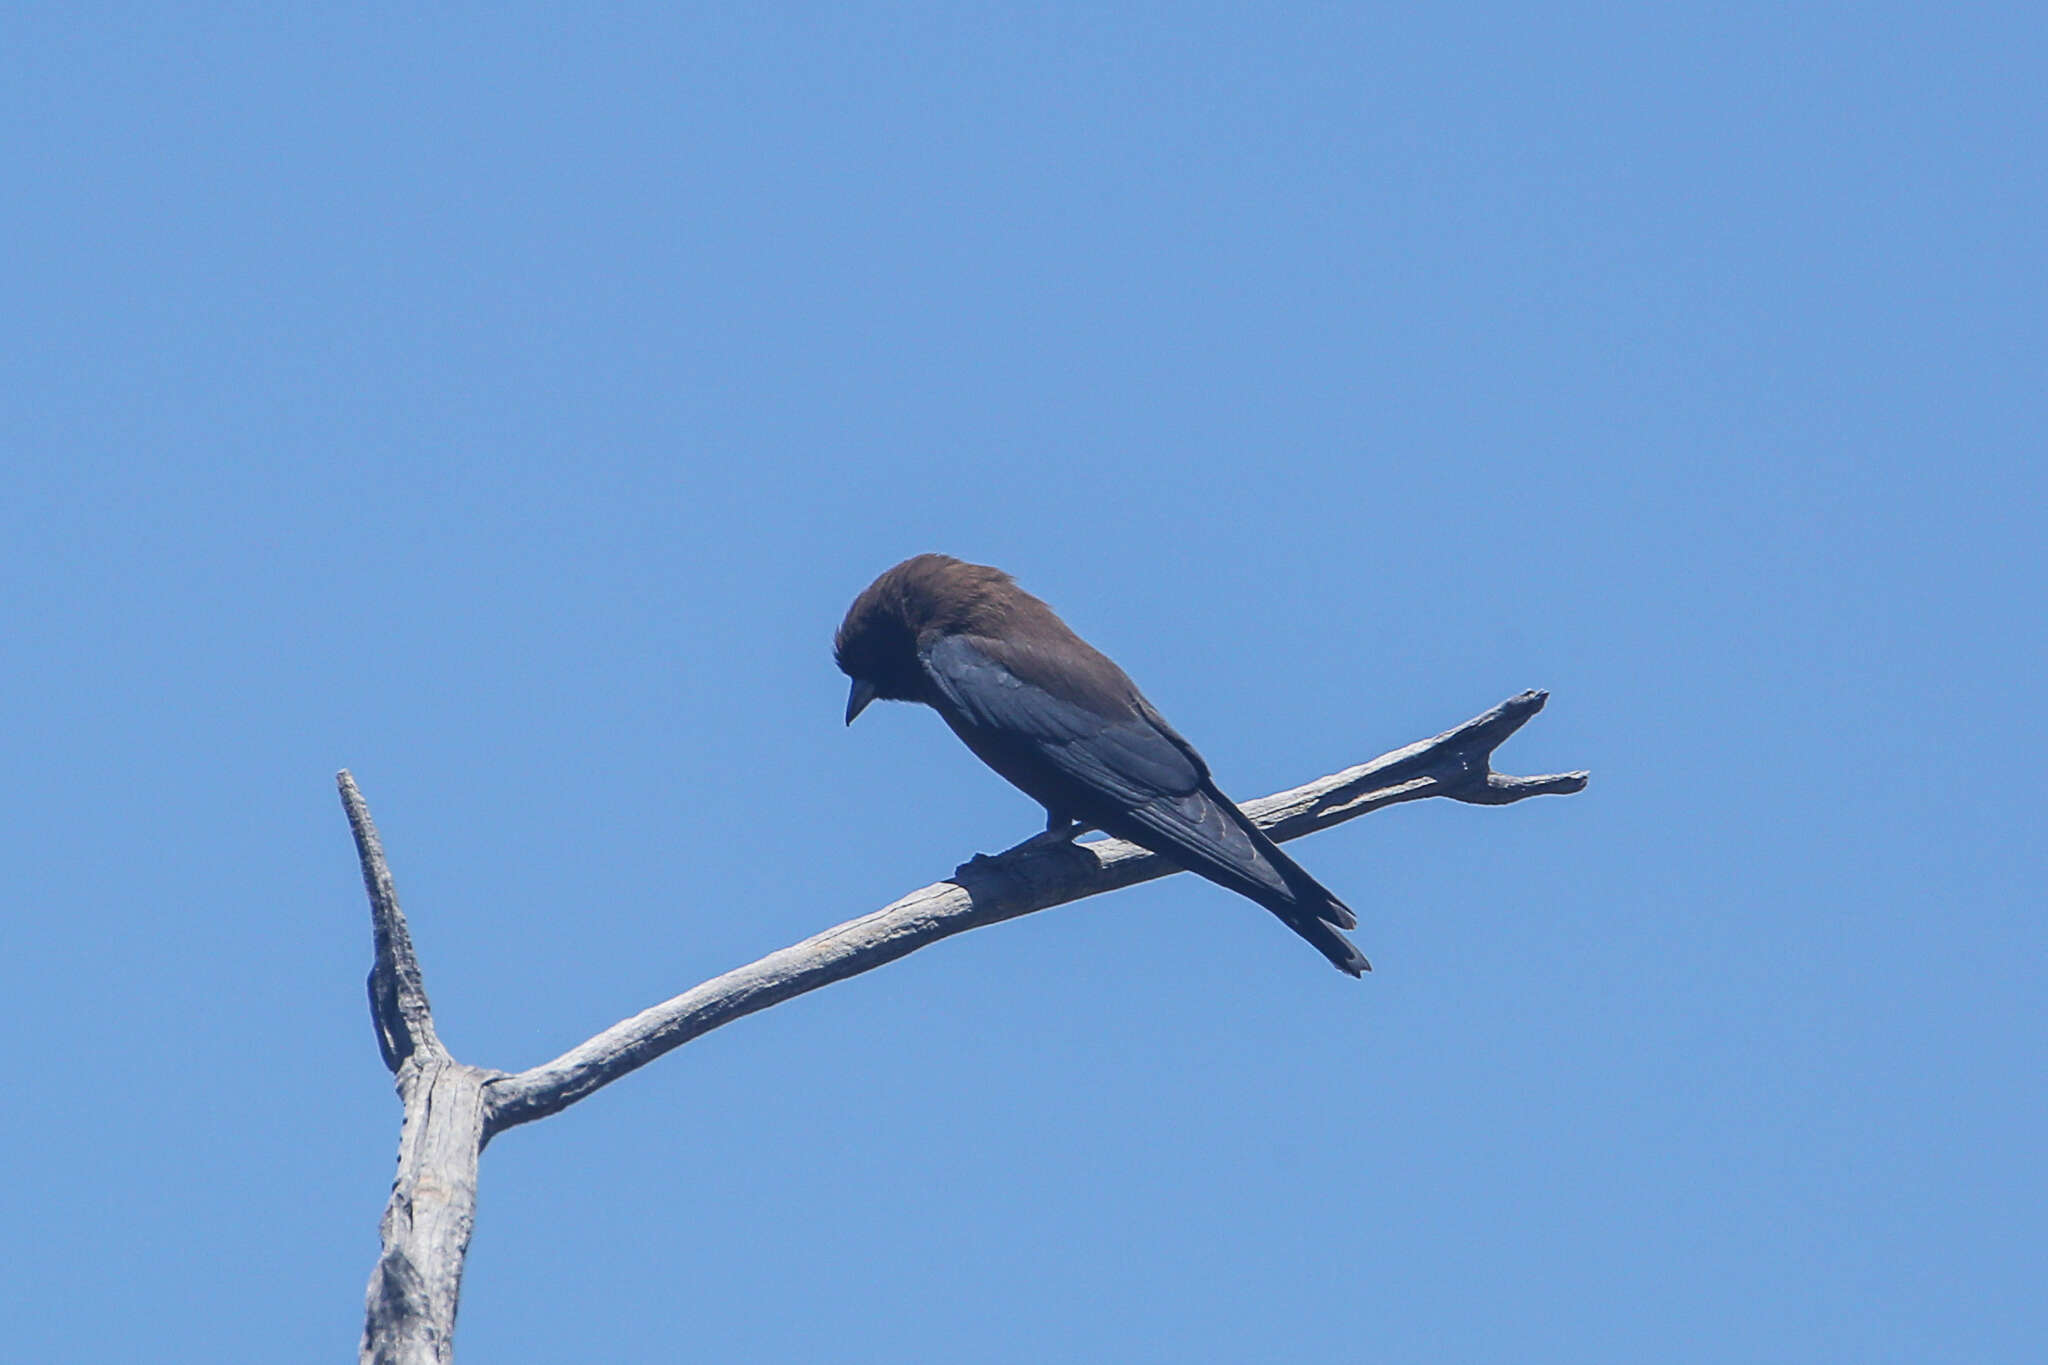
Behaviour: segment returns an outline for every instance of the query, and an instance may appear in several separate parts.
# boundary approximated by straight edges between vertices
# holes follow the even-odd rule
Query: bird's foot
[[[1025,856],[1072,842],[1079,835],[1085,832],[1088,827],[1073,821],[1049,821],[1048,826],[1044,831],[1025,840],[1005,851],[1001,856],[1021,855]]]
[[[1088,827],[1077,822],[1063,821],[994,855],[979,852],[955,869],[955,877],[982,870],[995,862],[1016,857],[1026,857],[1071,843],[1079,835],[1086,832]]]

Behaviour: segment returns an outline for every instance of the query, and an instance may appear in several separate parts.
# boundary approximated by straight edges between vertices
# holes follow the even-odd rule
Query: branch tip
[[[436,1035],[422,975],[379,836],[366,803],[350,773],[344,768],[337,776],[337,784],[354,839],[372,916],[374,960],[367,984],[373,1022],[383,1059],[394,1074],[414,1054],[445,1058],[448,1054]]]

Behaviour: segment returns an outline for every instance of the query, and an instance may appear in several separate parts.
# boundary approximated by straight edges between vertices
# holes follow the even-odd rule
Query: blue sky
[[[878,708],[847,732],[828,638],[847,602],[880,568],[927,548],[1006,566],[1127,667],[1240,798],[1276,790],[1442,729],[1527,686],[1553,702],[1499,757],[1509,771],[1594,770],[1587,793],[1493,810],[1433,802],[1393,810],[1293,846],[1359,912],[1373,977],[1347,981],[1255,907],[1182,877],[976,933],[726,1029],[488,1152],[458,1345],[471,1360],[1036,1361],[2023,1361],[2048,1333],[2041,905],[2044,327],[2043,18],[2020,7],[1126,7],[16,8],[4,23],[0,487],[0,837],[14,909],[0,918],[0,1002],[18,1071],[5,1126],[6,1334],[24,1360],[330,1359],[353,1346],[398,1124],[363,1004],[368,919],[331,775],[353,769],[383,829],[446,1041],[468,1062],[522,1068],[696,981],[878,905],[1033,830],[1035,811],[914,708]]]

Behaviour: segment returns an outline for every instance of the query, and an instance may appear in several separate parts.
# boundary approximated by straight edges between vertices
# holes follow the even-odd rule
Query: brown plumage
[[[1049,829],[1075,834],[1092,827],[1134,842],[1269,909],[1341,969],[1357,977],[1371,966],[1340,930],[1356,927],[1353,912],[1284,853],[1216,787],[1201,756],[1164,720],[1117,665],[1081,639],[1045,605],[997,569],[924,553],[887,570],[854,601],[835,637],[835,660],[852,681],[846,715],[848,725],[874,699],[921,702],[935,709],[976,756],[1047,809]]]

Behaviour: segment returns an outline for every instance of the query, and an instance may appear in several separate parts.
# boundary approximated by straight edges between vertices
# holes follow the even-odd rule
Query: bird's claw
[[[1088,827],[1078,822],[1062,821],[1056,825],[1049,825],[1047,829],[1015,846],[1012,852],[1036,851],[1047,848],[1070,844],[1080,835],[1086,832]]]
[[[1050,828],[1026,839],[995,855],[978,852],[955,869],[955,877],[984,870],[995,863],[1017,857],[1027,857],[1059,847],[1071,846],[1075,838],[1086,831],[1086,826],[1071,822],[1064,822],[1056,828]]]

